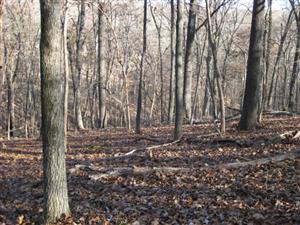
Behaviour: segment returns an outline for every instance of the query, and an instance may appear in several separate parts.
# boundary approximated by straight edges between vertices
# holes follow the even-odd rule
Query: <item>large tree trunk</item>
[[[239,128],[243,130],[248,130],[252,129],[256,127],[258,122],[258,113],[259,105],[261,90],[261,81],[262,83],[261,74],[261,62],[263,51],[263,42],[264,20],[264,16],[265,0],[254,0],[251,29],[250,42],[247,69],[247,74],[245,91],[243,105],[242,114],[241,119],[239,123]]]
[[[176,62],[175,66],[176,86],[176,104],[175,123],[175,127],[174,140],[180,140],[182,136],[183,113],[183,91],[184,87],[183,66],[183,41],[184,37],[183,26],[183,4],[182,0],[177,0],[177,12],[176,33]]]
[[[98,80],[99,102],[99,128],[107,128],[106,107],[106,76],[106,66],[105,53],[106,55],[105,46],[105,14],[104,16],[105,8],[105,3],[100,1],[99,0],[98,13],[98,65]]]
[[[175,103],[174,89],[175,85],[175,13],[174,0],[171,0],[171,43],[171,66],[170,77],[169,96],[168,116],[168,122],[171,124],[173,122],[173,118]]]
[[[192,53],[195,36],[196,30],[195,32],[196,20],[196,14],[195,9],[196,7],[195,0],[190,0],[189,16],[188,20],[187,35],[185,52],[184,73],[184,104],[186,117],[189,122],[190,122],[192,114],[192,77],[193,73],[192,62]]]
[[[142,104],[142,98],[143,98],[142,94],[144,75],[144,64],[145,56],[147,48],[147,0],[144,0],[144,12],[143,31],[143,48],[141,56],[140,67],[140,77],[138,91],[137,109],[136,120],[136,125],[135,130],[137,134],[141,133],[141,122]]]
[[[44,193],[44,214],[45,224],[54,224],[64,214],[69,216],[70,213],[68,201],[66,169],[65,160],[65,140],[64,117],[64,77],[61,62],[63,61],[62,48],[62,27],[61,20],[63,16],[63,1],[40,0],[41,7],[41,39],[40,43],[41,77],[41,83],[42,119],[43,158]]]
[[[76,55],[76,75],[74,75],[75,79],[74,85],[75,95],[75,100],[74,102],[76,127],[80,130],[84,129],[81,106],[81,92],[82,62],[82,57],[81,57],[83,46],[83,42],[82,34],[85,23],[85,1],[81,0],[80,4],[80,8],[78,17],[77,32]]]

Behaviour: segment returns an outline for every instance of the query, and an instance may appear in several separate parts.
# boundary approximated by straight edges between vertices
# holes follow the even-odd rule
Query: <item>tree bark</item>
[[[194,42],[196,31],[196,14],[195,9],[196,7],[195,0],[190,0],[188,23],[187,32],[186,46],[185,50],[184,73],[184,104],[186,117],[189,122],[191,121],[192,107],[192,77],[193,73],[192,62],[192,54]]]
[[[98,80],[99,102],[99,128],[105,128],[107,127],[106,106],[106,84],[105,80],[106,76],[106,71],[105,48],[105,14],[104,16],[105,10],[105,3],[99,0],[98,5],[99,3],[98,10]]]
[[[176,33],[176,62],[175,66],[176,86],[176,104],[175,123],[175,127],[174,140],[180,140],[182,136],[183,113],[183,91],[184,87],[183,66],[183,40],[184,36],[183,27],[183,4],[182,0],[177,0],[177,12]]]
[[[294,59],[292,72],[291,76],[289,94],[288,103],[288,107],[289,111],[293,111],[295,107],[295,101],[296,87],[296,83],[298,76],[299,72],[300,44],[300,8],[295,6],[295,2],[293,0],[289,0],[291,4],[293,12],[295,17],[297,30],[297,36],[295,54]]]
[[[67,41],[68,21],[68,0],[65,0],[64,3],[63,20],[62,24],[63,28],[63,52],[64,60],[63,58],[64,68],[64,124],[65,134],[67,134],[68,126],[68,102],[69,82],[69,65],[68,54]]]
[[[75,95],[75,103],[74,101],[75,107],[75,116],[76,126],[78,130],[80,130],[84,129],[82,114],[81,105],[81,91],[82,61],[82,57],[81,57],[83,46],[82,34],[85,23],[85,1],[81,0],[80,4],[80,8],[78,18],[77,31],[76,52],[76,72],[74,85]]]
[[[174,0],[171,0],[171,44],[171,68],[170,77],[169,96],[168,116],[168,121],[170,125],[173,121],[173,117],[175,104],[175,99],[174,95],[175,91],[174,92],[175,82],[175,38],[175,13]]]
[[[40,48],[41,82],[42,119],[43,160],[44,194],[44,214],[45,224],[54,224],[64,214],[69,216],[70,213],[68,201],[67,184],[65,157],[65,147],[64,110],[64,77],[61,63],[63,60],[62,47],[62,27],[61,20],[63,17],[63,1],[40,0],[41,18],[41,33]]]
[[[221,114],[221,134],[225,134],[225,102],[222,84],[221,83],[221,74],[219,69],[217,53],[216,42],[217,41],[213,40],[212,33],[211,19],[210,15],[211,15],[210,11],[210,6],[208,0],[206,0],[206,11],[207,21],[208,38],[209,44],[212,52],[214,69],[215,76],[218,90],[219,97],[219,101]]]
[[[245,91],[243,104],[242,115],[239,124],[239,129],[244,130],[249,130],[253,129],[257,126],[258,120],[258,116],[259,103],[261,92],[261,62],[263,51],[262,47],[263,45],[264,18],[265,0],[254,0],[252,18],[250,41],[247,69],[247,74]]]
[[[4,78],[5,71],[4,58],[4,46],[3,29],[3,10],[4,0],[0,0],[0,104],[2,101],[2,91]]]
[[[144,75],[144,64],[145,56],[147,48],[147,0],[144,0],[144,12],[143,31],[143,48],[141,56],[140,65],[140,77],[138,91],[137,109],[136,120],[136,125],[135,129],[136,133],[140,134],[141,132],[141,122],[142,104],[142,94]]]

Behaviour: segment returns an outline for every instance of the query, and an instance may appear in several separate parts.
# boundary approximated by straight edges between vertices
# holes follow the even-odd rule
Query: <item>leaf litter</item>
[[[70,133],[68,139],[67,163],[69,196],[72,218],[64,217],[57,224],[104,224],[133,225],[146,224],[152,225],[165,224],[185,224],[189,225],[212,224],[300,224],[300,157],[288,158],[283,160],[232,168],[216,167],[230,163],[241,163],[274,156],[291,153],[300,146],[299,138],[293,139],[293,132],[281,139],[275,138],[289,131],[299,130],[300,117],[280,116],[265,116],[262,126],[258,129],[250,132],[240,132],[236,130],[237,121],[230,122],[226,136],[221,138],[217,135],[213,124],[197,125],[184,127],[185,134],[181,142],[168,145],[164,144],[172,142],[173,126],[168,126],[143,129],[143,135],[138,135],[119,128],[102,131],[90,131],[82,133]],[[18,139],[3,142],[0,152],[0,224],[41,224],[43,211],[42,156],[41,143],[36,140],[27,140]],[[135,170],[143,168],[148,170],[138,173],[124,173],[115,175],[101,176],[97,181],[90,178],[102,173],[107,174],[107,170],[99,170],[100,167],[109,169],[128,168]],[[127,157],[118,157],[135,149],[140,149]],[[160,168],[182,168],[186,170],[160,170]],[[83,169],[79,165],[83,165],[93,169]],[[162,146],[148,150],[149,146]]]

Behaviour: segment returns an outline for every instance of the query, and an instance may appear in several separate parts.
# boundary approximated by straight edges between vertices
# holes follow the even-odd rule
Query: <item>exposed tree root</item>
[[[278,155],[271,157],[267,157],[249,161],[243,162],[238,162],[222,164],[218,165],[206,166],[198,168],[173,167],[119,167],[115,168],[99,167],[92,165],[77,165],[73,168],[69,170],[70,173],[74,173],[80,170],[91,171],[96,172],[100,172],[99,174],[89,175],[89,178],[93,180],[99,180],[103,178],[116,177],[120,176],[133,175],[145,174],[152,173],[177,173],[175,172],[188,173],[196,170],[219,169],[232,169],[250,166],[254,166],[284,161],[285,160],[294,160],[300,157],[300,149],[296,149],[294,152]]]

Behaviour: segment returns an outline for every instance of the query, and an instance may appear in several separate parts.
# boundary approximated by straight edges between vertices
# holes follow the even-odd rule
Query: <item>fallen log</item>
[[[175,141],[163,144],[150,146],[141,148],[137,148],[133,149],[130,151],[126,153],[116,153],[114,156],[110,157],[102,158],[101,161],[121,160],[124,159],[129,158],[136,155],[141,152],[145,152],[160,148],[167,147],[178,143],[181,140],[177,140]]]
[[[300,114],[294,113],[296,112],[282,111],[264,111],[263,113],[268,115],[283,116],[295,116]]]
[[[293,131],[288,131],[270,138],[267,138],[259,140],[250,140],[244,139],[246,140],[241,140],[226,138],[217,139],[209,140],[202,140],[213,136],[218,136],[218,133],[213,133],[205,135],[197,136],[197,138],[186,138],[184,141],[188,142],[190,144],[197,143],[206,144],[208,143],[222,145],[226,145],[230,144],[235,145],[241,148],[254,147],[262,146],[267,145],[283,143],[283,141],[294,141],[298,139],[300,139],[300,130],[291,130]]]
[[[162,173],[174,173],[178,172],[185,173],[189,173],[196,170],[219,169],[233,169],[250,166],[264,165],[264,164],[280,162],[286,160],[294,160],[300,157],[300,149],[297,149],[292,152],[284,154],[272,156],[273,157],[267,157],[249,161],[228,163],[216,165],[208,165],[198,168],[174,167],[125,167],[108,168],[104,167],[99,167],[92,165],[76,165],[75,168],[70,169],[69,172],[72,174],[79,170],[91,171],[96,172],[100,172],[100,174],[89,175],[89,178],[96,181],[104,178],[116,177],[120,176],[133,175],[138,175],[157,172]]]
[[[300,157],[300,149],[296,149],[295,151],[289,153],[278,155],[271,157],[267,157],[255,160],[243,162],[239,162],[229,163],[217,166],[217,168],[222,169],[231,169],[243,167],[252,166],[262,165],[270,163],[280,162],[286,160],[295,160],[295,159]]]

